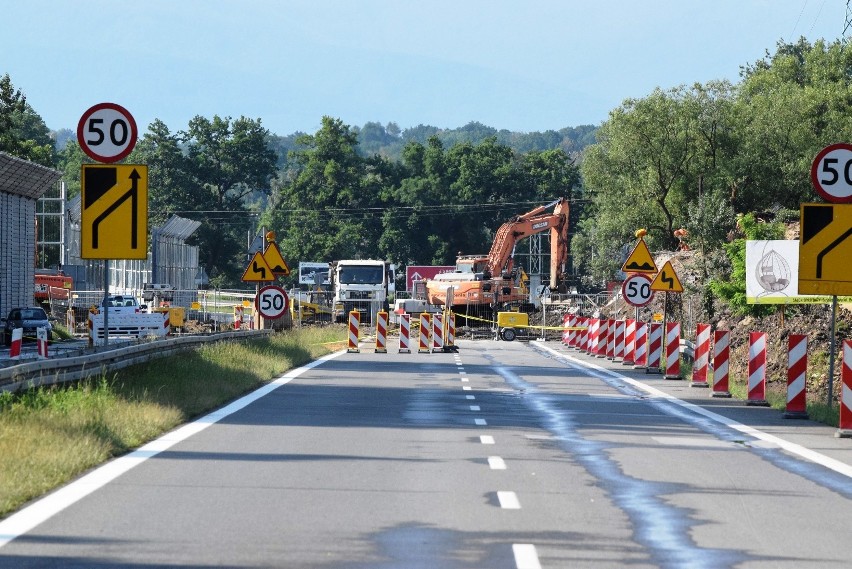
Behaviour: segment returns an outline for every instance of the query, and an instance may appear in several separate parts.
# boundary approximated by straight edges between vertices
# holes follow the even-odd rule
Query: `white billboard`
[[[299,262],[299,284],[312,285],[330,285],[329,270],[329,263],[311,262]]]

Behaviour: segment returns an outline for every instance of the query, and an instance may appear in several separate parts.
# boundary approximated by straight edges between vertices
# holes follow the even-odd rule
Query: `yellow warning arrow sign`
[[[263,254],[265,260],[273,273],[277,276],[287,276],[290,274],[290,270],[282,256],[276,242],[270,242]]]
[[[621,270],[626,273],[657,273],[657,268],[644,239],[640,239],[623,265]]]
[[[274,275],[272,270],[269,266],[263,255],[259,251],[254,253],[254,256],[249,263],[241,279],[244,282],[257,282],[274,281]]]
[[[852,295],[852,270],[848,261],[852,253],[852,204],[828,204],[806,203],[800,205],[800,234],[798,288],[799,294],[816,295]]]
[[[682,293],[684,289],[670,261],[667,261],[651,283],[651,290],[658,291]]]

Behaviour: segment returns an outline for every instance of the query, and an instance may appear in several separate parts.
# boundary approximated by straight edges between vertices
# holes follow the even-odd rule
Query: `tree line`
[[[201,247],[202,261],[217,286],[236,286],[245,264],[246,235],[263,227],[277,231],[282,253],[289,263],[352,257],[383,258],[399,264],[451,264],[458,253],[487,253],[495,230],[510,217],[563,195],[572,201],[572,270],[582,287],[594,290],[615,277],[636,229],[646,227],[651,250],[675,249],[683,240],[710,256],[738,233],[738,216],[756,213],[760,219],[793,219],[802,201],[819,201],[810,187],[809,168],[815,154],[827,144],[850,140],[852,54],[840,42],[782,42],[758,61],[742,66],[739,83],[720,80],[655,90],[645,97],[625,100],[599,127],[587,126],[535,133],[510,133],[474,123],[449,131],[423,125],[402,131],[395,123],[352,126],[325,116],[317,133],[277,136],[263,127],[260,119],[195,117],[184,130],[173,132],[161,121],[153,121],[127,162],[148,163],[151,223],[158,223],[173,213],[204,222],[195,238]],[[79,165],[87,160],[73,140],[58,152],[52,148],[46,127],[6,76],[0,86],[0,150],[63,169],[72,188],[78,188]],[[730,262],[707,263],[708,278],[730,279]]]

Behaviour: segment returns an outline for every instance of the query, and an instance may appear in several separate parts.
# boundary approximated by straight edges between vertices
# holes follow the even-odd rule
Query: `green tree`
[[[55,167],[56,160],[53,142],[49,135],[49,131],[43,120],[32,108],[27,102],[26,97],[20,89],[15,89],[7,72],[0,80],[0,150],[14,156],[49,167]]]

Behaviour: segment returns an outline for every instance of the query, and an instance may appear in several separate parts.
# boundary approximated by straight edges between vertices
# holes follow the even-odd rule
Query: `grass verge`
[[[241,342],[220,342],[190,351],[124,369],[112,375],[89,379],[67,387],[40,388],[18,394],[0,393],[0,519],[23,505],[111,458],[125,453],[190,419],[218,407],[298,366],[346,346],[346,330],[341,326],[304,328],[265,338]]]

